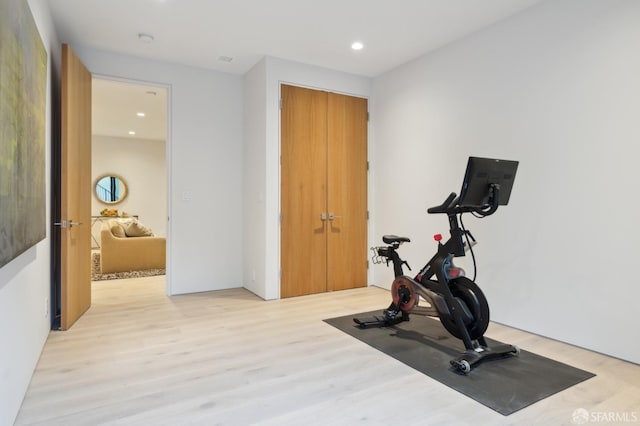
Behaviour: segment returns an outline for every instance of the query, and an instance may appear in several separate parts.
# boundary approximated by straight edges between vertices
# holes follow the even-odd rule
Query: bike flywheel
[[[392,298],[394,303],[401,311],[408,312],[414,308],[417,304],[419,295],[415,291],[414,286],[410,279],[404,276],[400,276],[395,279],[392,284],[391,289]]]

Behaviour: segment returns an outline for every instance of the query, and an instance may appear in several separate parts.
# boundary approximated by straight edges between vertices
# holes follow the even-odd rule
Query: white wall
[[[243,265],[244,287],[261,297],[266,298],[265,280],[266,266],[265,262],[266,254],[266,190],[265,180],[266,172],[266,111],[267,107],[266,92],[266,59],[263,59],[244,75],[243,123],[244,129],[243,154],[243,174]]]
[[[92,74],[168,85],[170,110],[168,117],[170,128],[168,139],[169,188],[168,261],[167,269],[170,295],[237,287],[242,286],[242,98],[242,77],[213,71],[119,55],[78,46],[71,46]]]
[[[120,213],[125,212],[139,216],[139,221],[153,230],[155,236],[166,236],[167,214],[167,178],[166,145],[165,141],[129,138],[122,138],[94,135],[92,139],[92,182],[95,183],[98,177],[108,174],[121,176],[127,184],[127,197],[120,203],[113,205],[100,202],[94,192],[92,199],[92,215],[97,216],[103,208],[116,208]],[[97,227],[97,235],[101,228]]]
[[[2,347],[0,351],[0,425],[9,426],[14,422],[50,328],[49,304],[50,292],[50,259],[51,231],[50,226],[51,190],[52,102],[52,89],[57,86],[54,75],[59,75],[60,63],[60,49],[56,33],[45,2],[31,1],[30,6],[48,56],[46,128],[46,210],[47,230],[45,239],[0,269],[0,340]]]
[[[293,62],[267,56],[246,74],[245,80],[246,88],[245,102],[261,102],[264,98],[265,104],[256,106],[245,105],[245,114],[258,114],[245,123],[245,188],[244,199],[245,205],[259,207],[245,218],[245,262],[244,267],[245,273],[255,271],[255,282],[252,275],[245,276],[245,286],[265,299],[276,299],[280,297],[280,247],[279,242],[280,184],[279,167],[280,145],[280,112],[279,108],[280,88],[281,83],[303,86],[362,97],[369,97],[371,90],[371,79],[313,66]],[[249,229],[256,230],[255,235],[248,232]],[[253,226],[250,221],[258,222]]]
[[[431,234],[448,230],[446,217],[426,214],[426,207],[439,204],[450,191],[459,191],[468,155],[520,160],[520,164],[510,204],[482,221],[469,216],[465,223],[477,237],[478,281],[488,297],[495,321],[639,363],[640,344],[635,316],[640,298],[640,288],[631,263],[638,250],[640,231],[632,222],[640,207],[637,191],[637,159],[640,154],[638,116],[640,109],[640,2],[629,0],[569,0],[545,2],[508,20],[383,75],[374,82],[376,141],[374,162],[376,197],[373,218],[377,232],[407,234],[414,241],[401,251],[416,271],[435,250]],[[374,282],[388,287],[393,273],[378,266]]]

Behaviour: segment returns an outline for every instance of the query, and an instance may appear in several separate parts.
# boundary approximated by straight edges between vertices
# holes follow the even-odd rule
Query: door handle
[[[320,217],[322,221],[326,221],[327,219],[327,214],[323,212],[324,213],[321,213]]]
[[[78,226],[83,224],[79,222],[73,222],[73,220],[62,220],[59,222],[55,222],[54,225],[63,228],[70,228],[74,226]]]
[[[336,218],[340,218],[343,216],[337,216],[333,214],[335,213],[329,213],[328,219],[331,221],[335,219]]]

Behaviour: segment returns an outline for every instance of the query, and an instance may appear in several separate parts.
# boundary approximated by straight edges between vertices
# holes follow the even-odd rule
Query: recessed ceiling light
[[[358,41],[355,41],[351,46],[352,49],[355,50],[360,50],[364,47],[362,43]]]
[[[138,112],[135,114],[139,117],[145,117],[145,113],[143,112]]]
[[[143,33],[139,33],[138,36],[139,40],[145,43],[150,43],[154,41],[154,36],[149,34]]]
[[[233,60],[233,58],[228,56],[219,56],[218,59],[218,61],[227,62],[232,62]]]
[[[128,134],[130,135],[134,135],[137,133],[134,131],[129,131]]]

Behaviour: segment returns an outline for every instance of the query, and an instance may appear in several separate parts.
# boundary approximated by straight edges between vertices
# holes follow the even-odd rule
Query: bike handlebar
[[[447,213],[450,208],[456,206],[458,200],[456,193],[452,192],[442,204],[434,207],[428,208],[427,213]]]
[[[428,208],[427,212],[431,214],[444,213],[451,214],[455,214],[469,212],[473,212],[481,216],[488,216],[496,212],[499,206],[499,196],[500,186],[496,184],[491,184],[489,190],[490,194],[489,199],[491,203],[483,206],[462,206],[458,205],[460,200],[456,193],[451,193],[441,205]]]
[[[500,186],[497,184],[490,184],[490,198],[491,204],[486,206],[476,208],[473,211],[481,216],[488,216],[494,213],[498,209],[500,196],[499,197]]]

